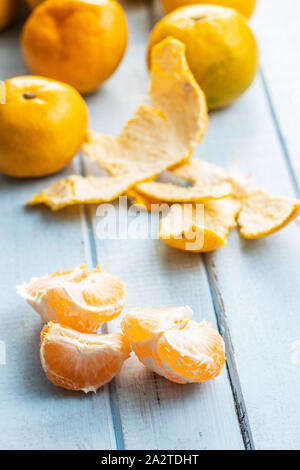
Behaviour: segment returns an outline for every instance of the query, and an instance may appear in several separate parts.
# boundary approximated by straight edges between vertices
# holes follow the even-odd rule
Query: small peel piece
[[[90,130],[82,147],[83,152],[92,160],[101,165],[113,178],[84,178],[77,176],[72,176],[64,180],[55,183],[40,194],[33,197],[29,204],[33,205],[44,203],[54,210],[60,209],[66,206],[81,203],[94,203],[111,201],[139,183],[155,179],[161,172],[187,161],[202,138],[207,128],[208,116],[205,96],[191,73],[186,60],[184,43],[170,37],[165,39],[154,47],[152,53],[150,100],[153,106],[141,105],[133,117],[126,125],[120,135],[115,138]]]
[[[300,214],[300,201],[281,197],[271,196],[261,190],[256,190],[251,193],[245,198],[242,201],[242,208],[238,217],[238,224],[240,228],[240,233],[244,238],[251,239],[255,239],[265,237],[274,233],[283,228],[293,220]]]
[[[45,323],[52,321],[63,324],[82,332],[89,333],[93,333],[97,331],[102,324],[115,318],[120,314],[124,307],[127,300],[127,291],[124,282],[120,279],[108,273],[102,273],[99,266],[90,273],[84,264],[70,271],[59,271],[52,274],[37,278],[32,279],[29,283],[24,283],[17,287],[17,293],[26,300],[33,309],[38,312],[42,319]]]
[[[227,198],[220,200],[212,200],[207,202],[203,205],[179,204],[172,205],[166,216],[162,219],[159,230],[159,238],[167,244],[180,250],[194,252],[210,252],[225,247],[227,243],[227,238],[231,229],[236,226],[236,219],[239,213],[241,205],[239,201],[233,198]]]
[[[137,185],[134,189],[148,198],[168,202],[204,202],[213,199],[219,199],[230,196],[233,190],[230,174],[227,170],[199,159],[193,158],[187,163],[171,171],[172,176],[186,180],[192,186],[184,187],[173,183],[147,182]]]

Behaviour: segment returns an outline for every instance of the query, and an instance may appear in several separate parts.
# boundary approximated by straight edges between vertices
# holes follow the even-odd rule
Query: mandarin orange
[[[115,375],[119,372],[124,362],[130,355],[131,348],[125,337],[119,333],[115,333],[103,335],[89,334],[83,334],[57,323],[49,322],[43,329],[41,333],[40,358],[42,366],[47,376],[52,383],[60,387],[70,390],[87,392],[96,392],[96,390],[112,380]]]
[[[126,314],[122,321],[122,331],[129,341],[139,360],[149,369],[174,382],[182,384],[196,382],[205,382],[219,375],[225,363],[225,349],[224,342],[220,334],[207,322],[197,323],[190,319],[193,313],[189,307],[178,307],[176,308],[154,309],[135,309]]]
[[[21,39],[24,58],[30,70],[35,74],[46,76],[65,82],[73,86],[81,93],[90,93],[96,89],[111,76],[118,66],[125,52],[127,44],[127,24],[124,10],[118,2],[113,0],[48,0],[35,7],[24,26]]]

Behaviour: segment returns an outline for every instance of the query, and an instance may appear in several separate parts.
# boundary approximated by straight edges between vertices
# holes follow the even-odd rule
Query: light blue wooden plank
[[[235,411],[233,398],[226,370],[213,382],[197,386],[181,386],[173,384],[149,372],[132,357],[125,365],[115,382],[115,404],[118,408],[121,421],[120,434],[127,449],[243,449],[243,443]],[[100,218],[95,216],[95,209],[91,208],[90,213],[95,235],[95,241],[98,258],[103,269],[118,275],[127,282],[129,293],[129,308],[140,306],[154,307],[191,304],[195,311],[195,319],[216,322],[205,271],[200,257],[185,254],[174,251],[156,240],[100,240],[97,236],[97,229]],[[139,37],[137,42],[133,37],[125,59],[118,71],[99,93],[88,99],[92,128],[116,135],[141,102],[145,102],[150,79],[145,64],[145,48],[148,32],[148,12],[141,9],[140,15],[132,19],[130,9],[127,12],[130,23],[138,22],[140,30],[144,30],[144,38]],[[98,174],[96,166],[84,160],[84,167],[87,174]],[[118,322],[114,322],[109,328],[118,329]]]
[[[7,357],[6,365],[0,365],[0,449],[108,449],[116,447],[108,391],[107,387],[96,395],[73,394],[54,387],[46,378],[41,368],[39,358],[39,335],[42,324],[37,314],[16,295],[16,285],[33,276],[39,276],[63,268],[71,268],[84,262],[89,257],[88,236],[83,216],[79,208],[74,208],[54,214],[42,208],[36,209],[25,209],[25,202],[34,194],[59,177],[56,175],[52,177],[33,181],[21,181],[0,177],[0,216],[1,220],[0,233],[1,238],[0,251],[1,266],[0,275],[0,340],[5,342]],[[18,44],[16,28],[0,36],[0,60],[1,78],[6,78],[27,72],[22,65]],[[72,165],[63,173],[66,175],[74,172],[76,166]]]
[[[262,60],[262,71],[270,101],[271,109],[286,159],[291,162],[297,179],[294,183],[300,197],[300,161],[299,157],[300,151],[299,135],[300,112],[300,67],[299,63],[300,47],[299,25],[300,5],[298,0],[287,0],[283,3],[279,0],[275,0],[271,2],[265,1],[260,2],[257,13],[253,22],[259,41]]]
[[[299,227],[292,223],[288,228],[266,239],[255,241],[248,241],[241,239],[236,231],[231,234],[227,247],[219,252],[205,257],[211,283],[215,282],[222,295],[215,307],[225,314],[229,323],[236,361],[255,445],[259,449],[295,449],[300,447],[300,413],[298,399],[300,392],[300,366],[293,359],[293,349],[299,340],[300,323],[299,314],[299,264],[300,260],[299,245]],[[229,108],[212,114],[208,133],[198,150],[197,155],[212,162],[230,167],[233,155],[237,157],[241,168],[245,171],[251,173],[255,182],[273,193],[286,196],[295,196],[282,150],[272,119],[262,84],[259,77],[251,90],[239,101]]]
[[[43,449],[88,448],[114,448],[114,441],[107,390],[86,397],[81,394],[72,394],[56,388],[46,379],[39,362],[39,335],[42,323],[37,314],[16,295],[15,286],[33,276],[39,276],[60,268],[71,268],[85,261],[80,215],[78,209],[70,209],[54,215],[44,210],[28,210],[24,208],[24,203],[34,191],[42,188],[47,181],[31,182],[17,182],[0,177],[0,196],[1,238],[0,255],[1,261],[0,284],[1,297],[0,308],[0,339],[5,342],[7,350],[7,364],[1,366],[0,385],[0,448],[39,448]]]

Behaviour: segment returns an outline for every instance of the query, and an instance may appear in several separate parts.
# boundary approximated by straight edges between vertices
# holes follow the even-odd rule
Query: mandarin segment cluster
[[[59,271],[41,278],[32,279],[29,283],[24,283],[17,288],[18,293],[37,311],[45,324],[41,333],[40,356],[42,366],[49,380],[57,386],[74,391],[93,392],[112,380],[119,372],[133,349],[137,357],[147,368],[172,381],[179,383],[202,382],[210,380],[220,374],[225,362],[225,351],[223,339],[213,327],[205,322],[199,324],[190,319],[193,313],[189,307],[158,309],[141,308],[127,312],[122,321],[122,333],[98,334],[97,331],[102,324],[119,316],[125,306],[127,295],[126,287],[122,280],[110,274],[102,272],[99,267],[90,272],[84,264],[67,272]]]

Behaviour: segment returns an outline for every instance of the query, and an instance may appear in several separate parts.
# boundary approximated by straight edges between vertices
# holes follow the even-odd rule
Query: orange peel
[[[43,203],[49,206],[54,212],[68,206],[76,205],[82,203],[90,204],[94,203],[109,202],[121,195],[127,190],[131,180],[127,178],[121,177],[107,178],[103,177],[83,177],[79,175],[73,175],[65,179],[55,182],[39,194],[34,195],[28,203],[28,205],[32,206]]]
[[[240,210],[240,202],[233,198],[224,198],[226,199],[209,201],[202,205],[182,205],[178,204],[172,205],[166,216],[162,219],[159,230],[159,238],[172,247],[185,251],[198,252],[210,252],[227,246],[227,238],[231,229],[236,226],[236,219]]]
[[[42,366],[49,380],[57,386],[70,390],[87,392],[95,392],[101,387],[112,380],[120,370],[125,360],[129,358],[131,350],[129,343],[123,335],[119,333],[105,334],[84,334],[67,327],[61,325],[57,323],[49,322],[43,329],[41,333],[40,358]]]
[[[191,319],[193,313],[189,306],[163,309],[135,309],[125,315],[121,324],[123,333],[127,338],[139,360],[149,369],[174,382],[182,384],[196,382],[205,382],[219,375],[225,363],[225,348],[223,340],[219,333],[207,322],[197,323]]]
[[[184,187],[174,183],[152,182],[147,182],[137,185],[135,189],[148,198],[153,198],[161,201],[170,202],[203,202],[212,199],[218,199],[230,196],[233,192],[233,187],[229,171],[222,168],[199,159],[193,158],[187,163],[171,171],[171,175],[176,178],[180,178],[189,182],[192,186]]]
[[[96,332],[103,323],[119,316],[125,305],[127,300],[127,294],[126,287],[123,281],[116,277],[108,273],[101,272],[99,267],[89,273],[85,264],[70,271],[59,271],[41,278],[34,278],[28,283],[24,283],[17,287],[17,291],[39,314],[45,323],[52,321],[72,327],[79,331],[89,333]]]
[[[250,239],[255,239],[265,237],[274,233],[283,228],[297,217],[300,213],[300,201],[293,199],[271,196],[261,190],[255,190],[242,200],[242,208],[238,217],[238,223],[241,235],[245,238]]]
[[[127,195],[131,202],[133,204],[146,211],[153,212],[160,211],[161,209],[161,205],[164,204],[162,201],[157,200],[153,198],[150,198],[137,191],[136,188],[133,188],[128,191],[127,190]]]
[[[82,148],[84,153],[91,159],[103,167],[113,178],[89,178],[84,181],[79,177],[72,177],[57,183],[39,195],[35,195],[29,204],[34,205],[42,202],[55,209],[81,202],[102,202],[114,199],[139,183],[153,179],[165,170],[187,161],[206,131],[208,118],[205,97],[195,80],[188,67],[185,55],[185,46],[178,40],[171,38],[167,38],[153,48],[151,75],[150,99],[153,106],[141,105],[133,117],[126,125],[120,135],[115,138],[89,130]],[[76,185],[76,195],[74,195],[73,185]],[[92,197],[85,197],[91,193]]]

